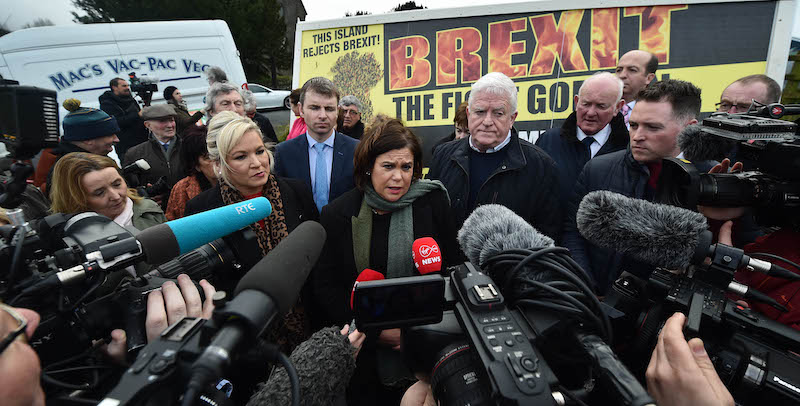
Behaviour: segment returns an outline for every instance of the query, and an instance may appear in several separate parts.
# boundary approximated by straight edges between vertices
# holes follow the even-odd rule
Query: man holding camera
[[[131,148],[125,156],[123,168],[140,159],[147,161],[150,166],[149,170],[140,175],[139,181],[141,185],[159,185],[159,181],[163,176],[165,180],[157,190],[153,190],[153,195],[148,197],[162,204],[162,208],[165,207],[172,187],[185,176],[182,165],[180,153],[181,140],[176,134],[175,112],[172,105],[162,104],[163,105],[149,106],[142,110],[142,115],[145,127],[152,133],[150,139]]]
[[[620,273],[624,270],[643,277],[650,273],[651,267],[620,254],[591,244],[577,231],[576,218],[578,206],[585,195],[594,190],[607,190],[640,199],[653,200],[661,168],[662,158],[679,156],[680,152],[677,143],[677,136],[684,127],[696,123],[700,110],[700,90],[691,83],[677,80],[665,80],[650,85],[641,92],[630,119],[630,146],[626,149],[592,159],[585,165],[576,182],[573,197],[569,202],[564,220],[563,245],[570,250],[573,258],[593,277],[597,294],[603,295]]]
[[[143,124],[140,108],[137,102],[132,95],[128,82],[121,78],[114,78],[109,83],[110,89],[105,92],[99,97],[100,109],[115,118],[121,130],[118,134],[120,141],[116,148],[121,162],[124,158],[125,152],[130,148],[143,142],[147,141],[147,132]]]

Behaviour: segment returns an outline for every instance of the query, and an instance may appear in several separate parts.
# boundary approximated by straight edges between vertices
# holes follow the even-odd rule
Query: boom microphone
[[[301,224],[251,269],[240,281],[236,288],[234,298],[215,314],[215,319],[222,318],[221,327],[209,345],[192,366],[192,378],[188,384],[187,396],[200,389],[212,379],[223,376],[230,363],[231,356],[242,341],[252,340],[261,335],[276,317],[287,312],[296,302],[300,291],[311,270],[316,263],[325,241],[326,235],[324,228],[317,222],[307,221]]]
[[[174,220],[148,228],[139,233],[135,238],[140,242],[147,264],[158,265],[197,248],[205,244],[232,233],[269,216],[272,209],[269,200],[264,197],[256,198]]]
[[[680,151],[683,152],[685,158],[693,162],[705,161],[708,160],[721,161],[729,155],[736,145],[736,141],[711,134],[703,130],[701,125],[695,124],[686,127],[679,133],[677,141]]]
[[[291,362],[295,367],[299,377],[301,405],[333,405],[335,399],[345,393],[348,384],[355,370],[356,364],[353,354],[355,350],[350,344],[348,338],[344,336],[334,327],[328,327],[315,332],[309,339],[301,343],[292,353],[290,357]],[[259,405],[272,405],[281,406],[291,404],[290,388],[291,384],[285,368],[276,368],[270,376],[268,380],[250,399],[248,404]]]
[[[670,269],[684,269],[691,264],[700,264],[708,257],[713,257],[717,246],[711,244],[711,234],[707,229],[706,218],[701,214],[677,207],[653,203],[607,191],[595,191],[586,195],[579,206],[576,218],[578,230],[586,239],[599,246],[620,252],[645,262]],[[777,265],[742,254],[739,263],[730,263],[733,267],[762,273],[786,279],[800,280],[800,276]]]
[[[711,243],[710,237],[703,237],[708,226],[705,218],[702,214],[671,206],[657,204],[607,191],[595,191],[586,195],[579,205],[576,218],[577,228],[583,237],[599,246],[619,252],[648,263],[672,269],[686,269],[695,254],[695,250],[702,241],[707,248]]]
[[[458,241],[461,249],[471,263],[483,267],[487,259],[503,251],[511,249],[534,249],[554,246],[554,241],[545,235],[540,233],[532,226],[511,210],[504,206],[495,204],[489,204],[477,207],[465,221],[457,236]]]
[[[581,320],[574,325],[584,325],[583,329],[588,329],[589,313],[601,314],[600,304],[587,285],[588,277],[568,256],[565,248],[555,248],[552,239],[542,234],[512,211],[502,205],[484,205],[475,209],[465,222],[457,237],[462,250],[473,264],[479,263],[482,268],[490,268],[489,276],[507,288],[503,293],[510,303],[518,305],[526,303],[532,307],[521,307],[528,320],[533,320],[539,332],[547,331],[553,324],[544,320],[554,316],[559,320],[570,318]],[[653,404],[652,399],[599,336],[576,329],[571,330],[582,344],[583,348],[592,359],[598,374],[612,392],[624,400],[621,404]],[[508,257],[505,261],[511,262],[514,255],[522,256],[539,255],[536,260],[528,262],[517,275],[511,276],[510,268],[517,269],[516,265],[496,265],[500,256]],[[610,338],[610,325],[605,317],[595,317],[604,337]],[[551,305],[561,309],[574,310],[568,317],[555,312]],[[559,264],[573,265],[576,269],[559,271],[555,270]],[[538,303],[545,312],[534,312],[532,303]],[[535,291],[529,287],[537,287]]]
[[[440,272],[442,267],[442,254],[439,246],[433,238],[429,237],[423,237],[414,241],[412,248],[412,257],[415,267],[421,275],[432,273]]]

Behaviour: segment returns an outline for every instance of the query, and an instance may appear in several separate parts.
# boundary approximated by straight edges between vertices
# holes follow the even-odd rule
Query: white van
[[[231,83],[240,86],[247,83],[238,52],[227,24],[221,20],[198,20],[194,21],[178,21],[71,25],[31,28],[12,32],[0,38],[0,74],[6,79],[18,80],[23,85],[57,90],[59,106],[66,98],[78,98],[83,106],[99,108],[98,97],[109,88],[109,81],[116,77],[127,79],[130,72],[135,72],[137,77],[158,77],[158,92],[154,92],[152,102],[157,105],[163,102],[162,91],[168,86],[175,86],[181,91],[190,111],[201,109],[208,86],[204,71],[212,66],[219,66],[225,71]],[[67,111],[61,106],[59,115],[62,119]]]

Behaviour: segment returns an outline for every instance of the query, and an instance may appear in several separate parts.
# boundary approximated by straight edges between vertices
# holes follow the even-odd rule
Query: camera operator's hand
[[[205,280],[201,280],[199,283],[203,289],[205,297],[205,302],[201,301],[199,293],[190,278],[186,274],[182,274],[177,277],[178,285],[170,281],[164,283],[161,290],[152,291],[148,296],[146,321],[145,323],[147,340],[151,341],[159,335],[166,328],[184,317],[193,317],[210,318],[214,308],[212,298],[216,291],[212,285]]]
[[[658,343],[652,355],[646,373],[648,391],[655,399],[659,406],[682,405],[716,406],[720,405],[733,406],[734,402],[730,393],[725,387],[718,376],[710,359],[704,348],[702,341],[698,338],[694,338],[687,343],[682,331],[687,317],[680,313],[675,313],[667,321],[658,338]]]
[[[740,217],[745,213],[746,207],[734,207],[730,208],[726,207],[716,207],[702,206],[698,205],[698,211],[706,217],[715,220],[732,220]],[[708,172],[709,174],[735,172],[740,172],[744,165],[740,162],[735,163],[731,168],[730,164],[730,160],[726,157],[722,162],[716,165]]]
[[[382,330],[378,339],[378,343],[382,345],[390,348],[396,351],[401,351],[401,344],[402,340],[401,335],[401,331],[398,327],[394,329]]]
[[[148,342],[157,337],[167,327],[185,316],[194,317],[210,318],[214,308],[211,298],[216,291],[214,287],[203,279],[199,283],[203,289],[206,301],[201,303],[197,290],[189,277],[182,273],[178,278],[178,287],[171,281],[163,283],[161,291],[153,291],[148,295],[147,312],[145,324],[147,338]],[[111,332],[111,341],[100,349],[114,362],[122,365],[126,364],[127,348],[127,336],[125,331],[121,329],[116,329]]]
[[[355,353],[353,354],[353,358],[356,359],[359,353],[365,339],[365,333],[360,332],[356,329],[348,334],[349,326],[345,325],[341,330],[341,334],[347,336],[351,345],[351,346],[355,348]]]
[[[419,380],[406,390],[401,401],[400,406],[436,406],[437,404],[434,398],[430,384],[424,380]]]

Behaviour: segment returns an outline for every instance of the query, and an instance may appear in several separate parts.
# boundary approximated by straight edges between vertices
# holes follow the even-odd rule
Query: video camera
[[[687,314],[687,325],[684,330],[687,339],[695,337],[701,338],[720,378],[740,405],[768,404],[800,404],[800,390],[796,385],[800,380],[800,332],[769,319],[765,316],[727,298],[724,289],[715,282],[709,281],[708,275],[715,275],[715,270],[698,270],[681,276],[662,269],[656,269],[646,281],[625,272],[615,283],[603,301],[625,314],[614,318],[614,328],[618,333],[615,348],[636,375],[643,379],[650,355],[655,347],[659,332],[668,318],[675,312]]]
[[[0,227],[0,262],[12,264],[0,277],[0,298],[8,304],[33,309],[41,315],[41,322],[30,342],[41,359],[49,399],[61,396],[64,389],[79,387],[88,390],[95,389],[107,376],[97,376],[97,372],[109,371],[106,360],[96,351],[96,340],[107,339],[112,329],[125,329],[129,358],[133,359],[146,342],[145,321],[148,292],[160,289],[162,284],[184,272],[194,280],[207,279],[218,287],[230,286],[241,277],[244,267],[256,262],[252,254],[243,253],[246,266],[236,257],[239,253],[221,238],[156,267],[142,276],[131,278],[127,268],[134,267],[140,271],[145,266],[139,246],[130,231],[103,216],[91,212],[74,215],[53,214],[26,228],[8,225]],[[245,233],[245,240],[256,238],[254,233]],[[198,287],[201,298],[204,292]]]
[[[158,91],[158,85],[159,79],[156,77],[152,77],[145,75],[141,77],[137,77],[135,72],[129,72],[130,88],[132,92],[142,99],[144,106],[150,106],[153,93]]]
[[[416,373],[430,374],[434,396],[443,405],[563,405],[579,400],[589,400],[597,404],[645,405],[654,403],[645,390],[616,358],[603,341],[611,339],[610,325],[597,300],[586,284],[588,278],[561,248],[552,247],[535,250],[510,250],[499,253],[485,263],[486,274],[468,262],[448,270],[448,276],[431,275],[376,281],[359,282],[355,287],[353,302],[356,323],[360,330],[395,328],[403,327],[403,351],[406,364]],[[546,269],[548,280],[533,275],[527,267]],[[503,278],[498,285],[489,274]]]
[[[720,161],[726,157],[743,162],[745,172],[729,173],[701,174],[688,161],[672,158],[664,159],[655,201],[694,210],[697,205],[716,207],[754,207],[757,224],[764,226],[781,226],[800,227],[800,143],[796,133],[798,127],[795,123],[779,120],[783,115],[800,113],[800,106],[784,106],[776,103],[756,109],[751,113],[734,114],[716,113],[702,121],[702,126],[692,126],[679,137],[679,146],[689,160],[695,161],[714,160]]]

